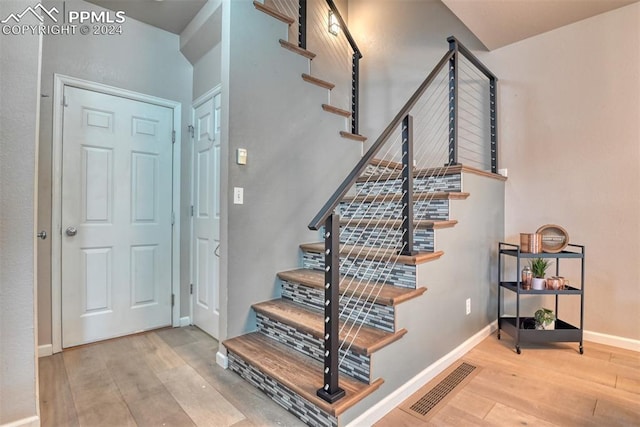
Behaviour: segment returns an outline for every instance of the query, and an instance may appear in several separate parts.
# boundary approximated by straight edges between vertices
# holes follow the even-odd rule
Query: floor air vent
[[[430,383],[401,405],[401,409],[406,412],[421,419],[427,419],[432,415],[451,398],[455,395],[456,388],[460,389],[460,385],[469,381],[476,374],[479,368],[463,361],[459,366],[447,373],[441,375],[446,375],[436,383],[432,382]]]

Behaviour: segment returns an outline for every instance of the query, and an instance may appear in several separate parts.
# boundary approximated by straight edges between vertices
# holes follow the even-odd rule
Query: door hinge
[[[63,95],[62,103],[63,107],[68,107],[68,105],[66,95]]]
[[[190,134],[193,139],[195,136],[195,129],[193,125],[188,125],[188,131]]]
[[[190,284],[190,294],[193,294],[193,284]]]
[[[176,132],[174,129],[172,132],[172,143],[175,143],[176,141]]]
[[[173,307],[175,304],[175,294],[172,294],[171,297],[171,306]]]
[[[194,214],[194,205],[191,205],[190,208],[190,214],[193,218]]]
[[[175,214],[173,211],[171,214],[171,225],[173,226],[175,223]]]

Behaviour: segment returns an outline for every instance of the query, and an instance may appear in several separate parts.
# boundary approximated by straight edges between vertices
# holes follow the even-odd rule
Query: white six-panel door
[[[215,338],[219,338],[219,266],[220,222],[220,113],[221,109],[220,94],[216,93],[213,97],[194,108],[193,189],[193,230],[192,245],[193,311],[193,323]]]
[[[62,347],[68,347],[172,324],[171,298],[172,255],[172,147],[173,111],[169,108],[67,86],[64,90],[62,168],[62,241],[61,245],[62,313]]]

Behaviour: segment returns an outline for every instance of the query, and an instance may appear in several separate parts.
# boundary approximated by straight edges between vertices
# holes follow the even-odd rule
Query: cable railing
[[[294,23],[291,27],[290,37],[296,39],[299,47],[310,51],[324,53],[311,60],[311,70],[313,76],[328,80],[335,85],[330,94],[332,106],[348,111],[350,115],[350,131],[354,134],[359,134],[359,64],[362,54],[354,40],[343,18],[333,0],[265,0],[265,4],[269,4],[281,13],[294,18]]]
[[[463,164],[492,172],[497,172],[497,144],[496,77],[454,38],[449,37],[449,50],[309,224],[311,230],[323,230],[325,284],[324,307],[325,332],[324,339],[324,383],[317,395],[332,403],[345,395],[339,386],[338,372],[344,368],[357,336],[375,310],[374,302],[385,284],[415,288],[415,271],[406,270],[407,261],[422,252],[433,252],[433,224],[448,219],[447,205],[449,192],[462,191],[451,177],[451,166]]]

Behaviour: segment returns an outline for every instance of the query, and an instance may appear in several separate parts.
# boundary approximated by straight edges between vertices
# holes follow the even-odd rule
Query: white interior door
[[[62,168],[62,239],[61,248],[62,310],[62,346],[68,347],[164,326],[171,325],[172,221],[172,147],[173,109],[65,85],[64,93]]]
[[[220,114],[220,93],[194,108],[193,191],[193,236],[192,240],[193,304],[193,323],[215,338],[219,338],[219,255],[220,233]]]

